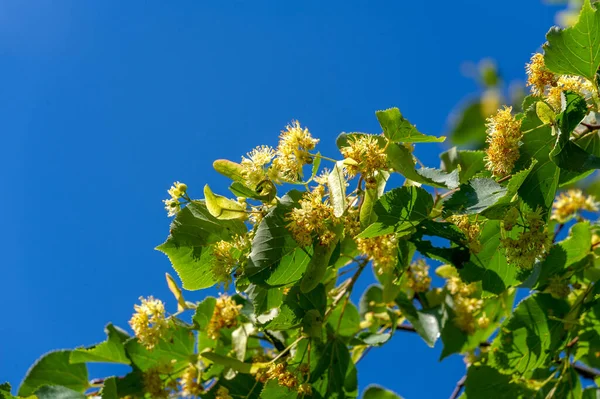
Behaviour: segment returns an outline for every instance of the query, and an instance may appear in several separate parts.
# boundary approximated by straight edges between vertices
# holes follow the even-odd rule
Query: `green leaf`
[[[364,230],[358,237],[363,238],[369,238],[392,233],[397,233],[409,230],[415,226],[422,220],[427,218],[433,207],[433,199],[427,191],[419,187],[411,186],[407,187],[396,188],[388,192],[379,199],[374,206],[374,210],[377,217],[377,221]]]
[[[600,368],[600,357],[596,355],[600,352],[600,304],[596,303],[591,309],[583,314],[578,334],[579,339],[577,343],[577,350],[575,356],[575,360],[581,361],[594,368]]]
[[[578,21],[574,26],[564,29],[553,28],[546,34],[547,42],[544,46],[544,58],[546,66],[553,72],[558,74],[575,75],[584,77],[591,81],[595,80],[600,62],[600,11],[592,6],[589,0],[585,0]]]
[[[535,210],[540,206],[544,212],[548,213],[552,206],[557,189],[560,170],[549,158],[549,154],[554,145],[554,139],[550,126],[542,125],[524,134],[520,148],[520,158],[516,166],[516,170],[528,168],[534,159],[537,160],[530,173],[526,176],[525,180],[520,186],[518,190],[519,197],[522,199],[529,210]],[[527,117],[523,120],[523,124],[534,124],[535,120],[540,120],[534,115],[535,111],[530,108],[527,113]]]
[[[443,170],[448,173],[453,171],[460,167],[459,177],[460,175],[459,183],[465,183],[485,168],[485,151],[462,150],[458,150],[454,147],[440,155]]]
[[[389,172],[382,171],[375,174],[376,183],[376,187],[366,189],[363,202],[360,208],[360,218],[361,228],[365,228],[376,221],[377,217],[374,211],[374,205],[379,198],[383,195],[386,183],[389,178]]]
[[[413,143],[440,142],[444,141],[445,137],[439,137],[425,135],[421,133],[406,119],[402,115],[398,108],[392,108],[385,110],[376,112],[377,117],[382,128],[385,137],[392,142]]]
[[[166,254],[170,260],[183,283],[183,288],[190,290],[196,290],[209,287],[217,283],[211,271],[213,259],[211,244],[221,240],[228,240],[235,235],[242,235],[246,233],[247,229],[243,222],[238,220],[222,221],[215,218],[208,211],[203,201],[194,201],[179,212],[170,227],[170,235],[165,243],[159,245],[156,249]]]
[[[564,323],[560,319],[564,318],[569,309],[568,303],[555,299],[550,294],[535,294],[519,303],[510,318],[505,321],[501,327],[499,335],[494,339],[490,352],[490,364],[504,373],[523,373],[534,370],[545,365],[552,357],[553,353],[563,340],[565,332]]]
[[[40,387],[35,393],[37,399],[84,399],[88,398],[84,394],[62,386],[47,386]]]
[[[130,362],[126,355],[123,343],[129,338],[129,335],[122,330],[110,324],[108,324],[105,329],[107,336],[107,340],[99,344],[87,349],[74,349],[70,355],[70,363],[100,362],[113,363],[130,364]]]
[[[246,374],[238,373],[233,379],[229,379],[220,378],[217,384],[216,384],[207,392],[202,394],[202,399],[216,399],[217,397],[215,393],[221,386],[226,388],[232,398],[241,399],[261,399],[262,384],[258,383],[253,376]]]
[[[403,316],[410,322],[417,332],[424,340],[428,346],[433,347],[440,335],[441,324],[439,311],[438,313],[437,310],[421,311],[417,310],[413,304],[403,292],[400,292],[396,298],[396,302],[401,311]]]
[[[251,283],[246,292],[254,307],[254,311],[257,316],[268,312],[272,309],[280,306],[283,299],[283,294],[281,289],[275,288],[264,288]]]
[[[172,364],[175,370],[176,369],[186,366],[189,362],[194,352],[195,341],[195,337],[192,331],[182,327],[171,329],[171,335],[160,340],[158,344],[151,350],[147,349],[134,338],[128,341],[125,346],[127,352],[133,364],[141,370],[145,371],[153,367],[166,364]]]
[[[206,330],[212,317],[216,304],[216,298],[212,297],[207,297],[197,305],[193,318],[195,325],[201,330]]]
[[[415,182],[441,188],[449,188],[446,184],[453,186],[458,185],[458,171],[456,170],[445,175],[443,171],[433,170],[428,170],[428,168],[424,168],[417,170],[415,167],[415,161],[411,152],[403,145],[394,143],[390,143],[387,147],[386,152],[389,166],[395,171],[401,174],[406,178]]]
[[[295,399],[299,396],[297,392],[280,385],[276,380],[269,380],[265,385],[260,395],[261,399]]]
[[[518,384],[512,382],[511,376],[499,373],[497,369],[484,365],[471,365],[467,371],[467,378],[465,382],[465,392],[468,399],[486,399],[491,398],[504,399],[527,398],[532,397],[535,393],[527,388]]]
[[[558,126],[558,137],[555,145],[550,154],[550,158],[555,164],[561,168],[572,172],[583,173],[591,170],[600,168],[600,157],[589,153],[570,139],[572,132],[583,119],[587,113],[587,105],[585,100],[574,92],[565,92],[566,104],[565,110],[559,115],[557,120]]]
[[[333,309],[327,321],[334,331],[341,336],[349,337],[355,335],[360,329],[360,315],[355,305],[350,302],[348,302],[345,306],[342,304]]]
[[[477,100],[469,103],[463,108],[456,118],[450,132],[450,137],[453,144],[460,145],[464,145],[469,144],[473,146],[479,146],[483,145],[486,137],[486,129],[485,125],[486,121],[481,102]]]
[[[327,385],[327,392],[329,393],[342,391],[344,387],[346,375],[350,365],[350,355],[347,346],[340,339],[334,339],[326,343],[321,357],[314,372],[311,375],[310,383],[314,383],[324,374],[326,375]]]
[[[217,353],[211,352],[205,352],[200,355],[214,363],[228,367],[238,372],[246,374],[250,374],[252,366],[252,364],[243,362],[237,359],[230,357],[221,355]]]
[[[88,387],[88,374],[86,364],[71,364],[69,361],[71,351],[65,350],[48,353],[42,356],[28,371],[18,391],[18,396],[28,396],[34,394],[37,389],[45,385],[53,386],[58,385],[83,393]]]
[[[0,399],[18,399],[12,395],[11,392],[11,385],[8,383],[3,383],[1,384],[0,385]]]
[[[101,392],[101,398],[104,399],[117,399],[121,396],[118,395],[117,382],[116,377],[110,377],[106,379],[105,378]]]
[[[383,291],[381,287],[377,285],[370,285],[363,293],[359,302],[359,313],[361,317],[364,317],[367,312],[372,312],[376,314],[386,312],[386,304],[383,299]]]
[[[334,251],[337,246],[337,238],[326,246],[317,241],[313,246],[313,254],[307,266],[304,274],[300,283],[300,289],[302,293],[307,293],[314,289],[322,281],[326,274],[327,269]]]
[[[600,399],[600,388],[593,387],[589,387],[583,390],[581,398],[584,399]]]
[[[344,213],[347,207],[346,198],[346,182],[344,174],[344,166],[343,161],[338,161],[328,176],[328,185],[332,207],[333,207],[335,217],[341,217]]]
[[[369,385],[363,393],[362,399],[402,399],[400,396],[391,391],[379,386],[375,385]]]
[[[506,195],[507,189],[503,187],[492,179],[486,178],[476,178],[471,180],[466,184],[461,185],[459,190],[451,195],[444,203],[444,210],[457,214],[473,214],[480,213],[494,205],[502,198]]]
[[[600,158],[600,131],[595,132],[591,132],[579,137],[574,140],[578,146],[588,153]],[[574,172],[562,169],[560,173],[559,187],[563,187],[576,182],[594,173],[594,170],[589,170],[585,172]]]

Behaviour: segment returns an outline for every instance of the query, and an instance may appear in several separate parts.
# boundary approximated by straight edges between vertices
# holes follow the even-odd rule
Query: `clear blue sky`
[[[167,257],[152,249],[167,237],[169,221],[160,203],[173,180],[186,181],[193,196],[201,197],[204,183],[224,194],[227,182],[211,169],[214,158],[237,159],[257,144],[275,145],[280,128],[295,117],[321,139],[320,152],[336,157],[334,138],[342,131],[380,132],[373,111],[396,105],[424,133],[439,135],[446,131],[448,111],[478,86],[460,74],[460,63],[490,57],[498,59],[505,79],[524,79],[523,65],[543,42],[556,10],[536,0],[468,1],[293,2],[109,1],[34,1],[7,0],[0,2],[0,176],[2,187],[0,222],[1,266],[0,378],[16,386],[34,360],[46,351],[94,343],[104,339],[103,326],[110,321],[125,327],[139,295],[153,295],[167,300],[172,311],[176,306],[165,284],[164,272],[172,272]],[[464,371],[463,360],[456,356],[438,363],[440,347],[431,350],[416,336],[398,334],[389,345],[375,350],[359,365],[361,386],[378,382],[408,398],[447,397]],[[438,165],[436,145],[420,145],[417,154],[430,166]],[[90,372],[94,378],[107,372],[106,366],[94,366]],[[190,299],[201,299],[205,292],[188,294]]]

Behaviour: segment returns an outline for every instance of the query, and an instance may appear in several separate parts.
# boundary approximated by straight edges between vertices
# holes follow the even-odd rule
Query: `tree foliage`
[[[420,132],[396,107],[376,112],[382,134],[342,133],[336,140],[341,156],[325,156],[316,151],[318,140],[295,120],[282,131],[276,148],[261,145],[237,161],[215,160],[214,170],[231,180],[229,195],[175,182],[164,205],[173,218],[166,241],[156,248],[168,256],[185,290],[201,290],[218,284],[231,293],[190,303],[171,275],[166,281],[177,302],[177,312],[168,313],[160,299],[142,298],[130,322],[134,336],[108,323],[106,341],[89,347],[50,352],[34,363],[17,392],[19,397],[82,398],[91,394],[106,398],[178,397],[225,398],[358,398],[357,364],[373,346],[383,346],[396,335],[416,332],[428,346],[442,345],[442,356],[463,355],[469,368],[452,396],[467,398],[596,398],[600,362],[600,227],[595,219],[596,201],[572,185],[581,184],[600,166],[599,94],[600,38],[600,9],[586,1],[573,28],[549,30],[543,54],[535,54],[527,66],[529,94],[521,104],[502,108],[492,91],[464,108],[450,135],[453,142],[470,148],[452,148],[440,155],[441,169],[423,166],[413,153],[414,147],[446,140]],[[89,382],[86,364],[96,362],[128,364],[130,373]],[[379,282],[365,290],[358,305],[349,300],[355,283],[370,268]],[[362,398],[400,398],[397,394],[378,386],[368,386]],[[494,91],[499,81],[489,66],[483,69],[482,82]],[[405,177],[402,187],[387,187],[391,173]],[[9,384],[0,385],[0,397],[13,398]],[[516,290],[527,295],[515,305]],[[437,264],[434,278],[428,269]]]

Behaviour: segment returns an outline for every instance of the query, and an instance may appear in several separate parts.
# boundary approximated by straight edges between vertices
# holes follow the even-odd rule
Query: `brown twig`
[[[591,130],[595,130],[600,129],[600,124],[590,124],[582,122],[581,121],[581,125],[582,125]]]
[[[455,387],[449,399],[457,399],[461,392],[463,388],[466,381],[466,375],[465,375],[458,381],[457,382]]]

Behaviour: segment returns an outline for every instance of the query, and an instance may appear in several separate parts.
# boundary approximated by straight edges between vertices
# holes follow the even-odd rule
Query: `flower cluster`
[[[143,383],[145,391],[150,394],[150,397],[155,398],[161,399],[169,397],[170,391],[161,377],[161,368],[150,368],[143,373]]]
[[[272,180],[276,182],[282,181],[297,181],[302,174],[302,167],[306,164],[313,162],[309,152],[314,149],[319,140],[313,138],[307,128],[302,128],[297,120],[286,126],[286,130],[281,132],[279,143],[276,152],[276,157],[273,163],[273,168]]]
[[[319,240],[322,245],[327,245],[332,241],[335,236],[328,228],[328,222],[333,221],[334,217],[333,208],[327,199],[324,200],[325,193],[325,189],[323,185],[319,185],[310,192],[305,193],[299,203],[300,207],[293,209],[287,216],[288,225],[287,226],[295,240],[302,246],[307,246],[312,244],[314,234],[318,236]]]
[[[542,209],[538,208],[537,210],[526,213],[524,217],[526,225],[523,232],[520,233],[517,238],[506,237],[501,239],[501,243],[505,250],[508,263],[513,264],[522,269],[531,269],[536,259],[544,255],[549,249],[552,243],[552,237],[548,232],[542,214]]]
[[[223,328],[230,328],[237,325],[237,318],[242,307],[242,305],[237,305],[235,301],[230,297],[226,295],[221,295],[216,301],[215,307],[207,329],[207,335],[213,339],[217,339],[220,335],[220,330]]]
[[[181,377],[181,393],[183,397],[192,396],[197,396],[201,393],[204,392],[204,388],[200,381],[198,368],[194,364],[190,364],[183,373]]]
[[[546,96],[546,100],[553,108],[557,112],[561,110],[561,93],[565,91],[572,91],[577,93],[584,98],[594,89],[593,85],[589,80],[576,76],[563,75],[558,78],[556,85],[549,88]]]
[[[559,276],[553,276],[549,278],[548,285],[546,289],[552,296],[558,299],[565,298],[568,296],[571,290],[570,289],[569,283]]]
[[[420,259],[410,265],[407,271],[408,279],[408,286],[415,292],[425,292],[429,290],[431,283],[431,277],[428,275],[429,267],[424,259]]]
[[[139,342],[148,349],[152,349],[166,333],[169,327],[168,321],[165,316],[165,310],[163,302],[150,296],[146,299],[140,296],[141,305],[134,305],[135,312],[129,322]]]
[[[545,67],[544,56],[540,53],[535,53],[531,58],[530,63],[526,64],[527,80],[527,86],[531,86],[531,91],[533,95],[540,96],[544,95],[546,86],[553,86],[556,82],[556,76]]]
[[[454,310],[455,314],[454,323],[463,331],[469,334],[473,334],[476,328],[487,328],[489,324],[489,319],[484,312],[480,312],[483,306],[483,300],[471,296],[476,292],[476,288],[475,284],[465,284],[458,276],[452,276],[447,279],[446,287],[448,291],[452,296],[454,303]]]
[[[593,196],[585,196],[581,190],[575,189],[571,189],[566,192],[561,193],[553,204],[552,219],[556,220],[560,223],[565,223],[577,214],[577,212],[582,210],[593,211],[598,211],[598,205]]]
[[[251,152],[247,153],[247,157],[242,157],[241,166],[241,172],[247,186],[255,190],[257,186],[267,178],[267,171],[266,166],[272,161],[275,156],[275,150],[268,146],[259,146],[252,150]]]
[[[298,377],[288,370],[285,363],[277,363],[272,365],[265,371],[259,371],[256,375],[256,380],[265,383],[269,380],[277,380],[278,384],[281,386],[287,387],[289,389],[296,389],[299,385]]]
[[[398,241],[394,234],[389,234],[370,238],[358,238],[356,241],[359,251],[363,253],[373,260],[373,266],[376,272],[381,275],[395,266],[397,262]]]
[[[367,186],[375,184],[374,173],[387,167],[387,157],[384,150],[379,144],[377,136],[372,135],[360,134],[362,135],[350,136],[348,142],[348,146],[343,147],[341,151],[344,157],[351,162],[346,163],[347,174],[352,177],[360,173],[364,175]]]
[[[181,209],[181,204],[180,199],[186,195],[187,185],[179,182],[175,182],[172,187],[168,190],[168,194],[172,197],[163,201],[169,217],[176,215]]]
[[[233,397],[229,394],[229,390],[225,387],[224,386],[220,386],[217,390],[215,394],[215,399],[233,399]]]
[[[518,208],[512,207],[505,213],[503,220],[502,219],[504,229],[507,231],[511,231],[517,223],[517,222],[520,215]]]
[[[488,146],[486,150],[486,168],[491,171],[494,176],[502,177],[510,174],[515,164],[519,157],[519,142],[522,136],[521,127],[521,121],[516,119],[511,113],[513,107],[505,107],[487,119],[487,140]]]
[[[229,241],[221,240],[214,244],[213,251],[214,260],[212,266],[212,271],[213,275],[217,281],[223,283],[227,288],[231,281],[231,274],[234,267],[237,263],[237,261],[232,254],[232,250],[234,249],[234,244]]]
[[[479,253],[481,249],[481,244],[478,239],[479,237],[481,228],[479,223],[470,221],[469,217],[466,215],[454,215],[447,218],[448,221],[456,225],[465,235],[467,239],[467,244],[470,250],[474,253]]]

